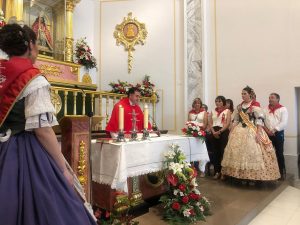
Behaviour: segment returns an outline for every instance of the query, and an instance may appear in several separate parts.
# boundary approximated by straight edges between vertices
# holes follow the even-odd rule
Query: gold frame
[[[124,18],[122,23],[118,25],[116,25],[116,29],[113,34],[116,39],[116,44],[118,45],[123,44],[125,48],[126,51],[128,51],[128,73],[131,73],[132,67],[133,56],[132,52],[135,50],[134,46],[138,44],[144,45],[148,32],[147,31],[144,23],[140,23],[136,18],[132,18],[132,12],[129,12],[127,18]]]

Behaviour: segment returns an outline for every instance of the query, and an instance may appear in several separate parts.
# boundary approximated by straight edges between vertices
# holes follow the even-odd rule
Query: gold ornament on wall
[[[138,44],[144,45],[148,32],[147,31],[144,23],[142,23],[138,22],[136,18],[132,18],[132,13],[130,12],[127,17],[124,18],[122,23],[118,25],[116,25],[116,29],[114,32],[114,36],[116,39],[116,44],[118,45],[123,44],[125,48],[126,51],[128,51],[128,73],[130,73],[132,69],[133,53],[131,53],[135,50],[134,46]]]

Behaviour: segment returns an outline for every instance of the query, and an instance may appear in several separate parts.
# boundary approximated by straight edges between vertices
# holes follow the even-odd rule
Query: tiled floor
[[[286,156],[286,162],[287,172],[294,175],[294,178],[291,183],[292,186],[289,186],[281,193],[261,212],[248,224],[250,225],[266,225],[264,224],[273,225],[300,225],[300,189],[299,170],[299,166],[297,162],[297,158],[290,156]]]
[[[284,182],[270,183],[262,183],[251,186],[241,184],[241,182],[234,180],[229,180],[225,182],[220,181],[216,181],[210,178],[200,179],[200,183],[199,187],[201,192],[211,201],[213,215],[208,217],[206,222],[199,222],[195,224],[220,225],[245,225],[250,223],[252,225],[291,225],[300,224],[300,190],[294,187],[300,187],[300,182],[298,178],[298,166],[296,157],[286,157],[287,172],[289,173],[288,179]],[[163,225],[168,224],[161,220],[161,209],[159,205],[150,209],[149,213],[135,219],[142,225]]]
[[[300,225],[300,190],[296,188],[289,186],[277,197],[260,213],[248,224],[250,225]]]

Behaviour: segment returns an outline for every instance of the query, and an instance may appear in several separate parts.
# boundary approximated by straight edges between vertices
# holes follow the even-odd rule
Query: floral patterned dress
[[[280,178],[280,175],[275,152],[273,146],[263,129],[261,129],[259,137],[263,137],[258,141],[256,141],[256,134],[255,129],[257,125],[263,125],[263,113],[260,107],[255,106],[251,106],[251,104],[242,104],[240,109],[248,119],[248,124],[241,118],[241,114],[237,111],[234,122],[236,126],[234,127],[229,136],[228,144],[226,146],[222,162],[222,174],[242,179],[255,180],[275,180]]]

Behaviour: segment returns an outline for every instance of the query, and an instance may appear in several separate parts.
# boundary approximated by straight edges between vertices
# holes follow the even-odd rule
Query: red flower
[[[194,137],[197,137],[198,135],[197,131],[196,133],[195,131],[193,134]]]
[[[187,131],[186,127],[185,129],[184,127],[182,130],[183,133],[186,133]]]
[[[94,213],[94,214],[96,218],[100,218],[102,213],[98,208]]]
[[[108,211],[105,212],[105,217],[108,218],[110,217],[110,212]]]
[[[198,199],[199,201],[200,195],[194,193],[190,193],[189,196],[189,198],[197,201]]]
[[[180,204],[178,202],[174,202],[173,204],[172,202],[172,209],[179,211],[180,209]]]
[[[181,199],[184,204],[187,204],[189,201],[189,197],[187,196],[183,196],[185,197],[181,197],[183,198]]]
[[[178,188],[183,192],[186,190],[186,186],[184,184],[180,184]]]
[[[191,216],[195,216],[195,213],[193,209],[189,209],[191,210],[189,211]]]
[[[202,131],[200,131],[203,137],[207,136],[206,135],[206,132],[201,130]]]
[[[172,174],[168,174],[167,176],[167,180],[172,186],[176,186],[178,182],[178,179],[176,175]]]

